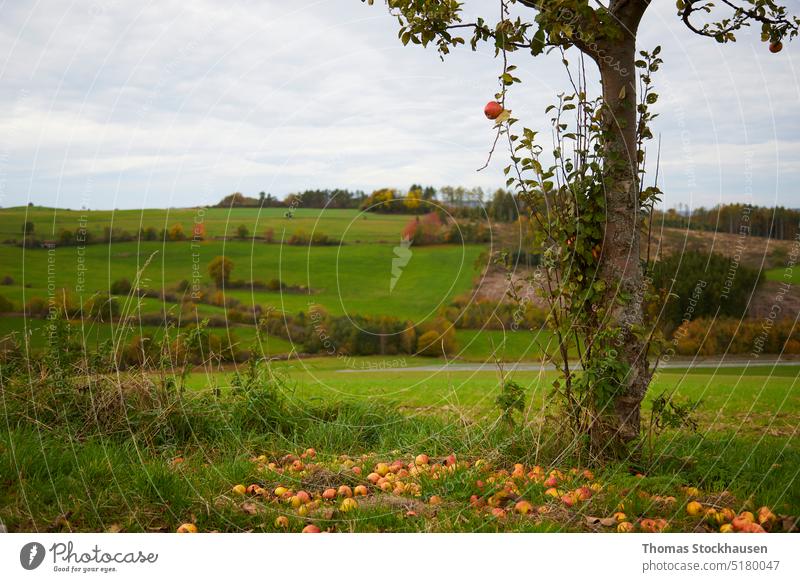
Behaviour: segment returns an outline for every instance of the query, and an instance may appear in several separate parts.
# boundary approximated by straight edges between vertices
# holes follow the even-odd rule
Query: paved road
[[[707,368],[716,369],[720,368],[759,367],[800,367],[800,361],[752,360],[730,360],[673,361],[660,364],[659,369],[668,369]],[[417,372],[458,372],[491,371],[496,370],[495,363],[457,363],[410,367],[386,367],[352,368],[337,370],[337,372],[345,373],[383,372],[390,373]],[[531,372],[553,370],[556,368],[551,364],[519,363],[508,363],[503,365],[504,371]]]

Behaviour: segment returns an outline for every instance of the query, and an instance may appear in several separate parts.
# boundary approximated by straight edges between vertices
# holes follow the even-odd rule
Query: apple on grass
[[[278,516],[274,521],[274,526],[277,528],[281,528],[285,529],[288,527],[289,523],[288,518],[285,516]]]
[[[533,511],[533,507],[530,502],[523,500],[519,500],[515,505],[514,509],[516,513],[523,515],[527,515]]]
[[[687,504],[686,509],[687,514],[694,517],[699,516],[705,512],[704,508],[702,504],[696,501],[692,501]]]

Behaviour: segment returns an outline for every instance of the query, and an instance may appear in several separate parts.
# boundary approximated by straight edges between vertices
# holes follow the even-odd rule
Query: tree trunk
[[[605,110],[606,142],[604,156],[604,175],[606,203],[606,220],[599,278],[606,283],[605,312],[605,324],[615,331],[614,347],[620,360],[630,367],[621,389],[614,398],[613,410],[603,411],[601,435],[597,435],[606,449],[628,444],[640,435],[640,410],[651,376],[645,355],[645,342],[642,337],[644,280],[640,256],[640,212],[637,164],[637,111],[635,53],[635,26],[628,29],[626,39],[609,44],[595,56],[600,69]]]

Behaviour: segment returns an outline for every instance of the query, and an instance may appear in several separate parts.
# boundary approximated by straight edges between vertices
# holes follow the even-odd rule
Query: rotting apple
[[[274,526],[277,528],[282,528],[284,529],[288,528],[289,524],[289,519],[285,516],[278,516],[274,521]]]
[[[617,526],[617,532],[622,533],[630,533],[634,531],[635,527],[633,523],[626,521],[622,521]]]

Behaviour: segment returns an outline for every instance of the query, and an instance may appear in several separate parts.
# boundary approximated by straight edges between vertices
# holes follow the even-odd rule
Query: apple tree
[[[601,83],[596,99],[589,99],[585,86],[570,79],[575,90],[549,109],[556,139],[552,163],[543,163],[535,132],[527,128],[517,132],[512,126],[518,121],[508,114],[497,117],[497,137],[507,136],[511,163],[505,168],[509,186],[513,186],[542,230],[551,275],[546,285],[553,308],[550,322],[557,333],[561,377],[554,386],[564,397],[576,436],[583,437],[598,457],[630,454],[640,440],[641,406],[654,372],[651,354],[655,329],[646,319],[644,305],[650,292],[646,271],[648,262],[640,239],[649,212],[660,197],[658,187],[643,187],[645,143],[650,137],[651,106],[658,100],[651,81],[661,62],[659,49],[639,50],[636,34],[652,0],[503,0],[474,3],[476,9],[486,6],[486,14],[464,22],[465,2],[454,0],[385,0],[391,14],[397,18],[401,43],[434,47],[443,59],[452,49],[468,43],[473,50],[488,42],[502,64],[498,100],[503,108],[507,89],[520,82],[509,59],[559,50],[565,63],[572,52],[598,69]],[[784,41],[797,37],[800,21],[774,0],[676,0],[676,14],[690,32],[723,43],[733,42],[742,29],[756,25],[772,53],[781,51]],[[571,367],[570,350],[577,351],[580,365]],[[577,119],[574,131],[564,119],[568,113]],[[568,140],[572,145],[568,156],[563,147]],[[563,269],[568,256],[571,269]]]

